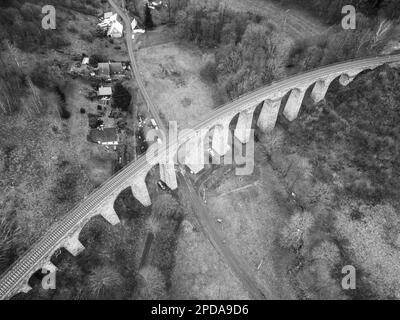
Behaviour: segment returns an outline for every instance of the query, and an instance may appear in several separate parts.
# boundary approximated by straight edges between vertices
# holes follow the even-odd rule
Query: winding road
[[[258,286],[257,282],[247,270],[251,270],[243,258],[236,256],[229,247],[225,243],[223,239],[216,230],[213,224],[214,222],[210,215],[206,206],[197,194],[189,177],[177,171],[177,178],[182,194],[189,203],[191,203],[192,209],[199,224],[206,236],[213,246],[238,278],[253,299],[266,299],[267,297],[263,290]],[[132,67],[132,73],[138,84],[141,93],[145,100],[150,112],[160,128],[163,132],[168,132],[167,127],[159,116],[158,110],[149,95],[147,91],[138,68],[134,53],[132,37],[132,31],[130,26],[131,20],[127,12],[117,6],[113,0],[108,0],[110,4],[113,8],[124,21],[126,42]]]

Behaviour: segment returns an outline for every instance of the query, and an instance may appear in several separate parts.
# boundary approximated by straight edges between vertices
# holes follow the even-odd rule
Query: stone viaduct
[[[136,161],[131,163],[118,173],[109,179],[67,214],[62,220],[51,227],[42,238],[12,265],[0,278],[0,299],[8,299],[20,292],[26,293],[31,289],[28,282],[33,273],[41,269],[52,272],[57,269],[50,260],[55,251],[63,247],[74,256],[79,254],[84,248],[79,239],[79,234],[86,223],[94,216],[100,215],[113,225],[119,223],[119,219],[113,208],[117,196],[125,189],[130,187],[135,198],[145,206],[151,205],[151,200],[147,188],[145,180],[148,173],[153,166],[159,165],[160,171],[160,178],[172,189],[177,189],[177,183],[174,158],[179,154],[183,159],[184,163],[196,174],[204,168],[204,157],[208,150],[204,150],[204,141],[207,134],[211,135],[212,148],[218,155],[223,156],[228,150],[229,128],[233,118],[238,116],[234,134],[237,139],[245,145],[250,139],[249,134],[256,108],[261,108],[256,123],[261,130],[268,132],[274,129],[277,119],[280,114],[290,121],[296,120],[306,93],[310,91],[310,97],[315,104],[323,100],[331,83],[337,78],[342,86],[346,86],[360,73],[365,70],[371,70],[386,63],[390,65],[398,65],[400,61],[400,55],[392,55],[358,60],[354,60],[325,67],[288,78],[240,97],[232,102],[224,105],[214,111],[203,121],[190,130],[181,132],[178,141],[162,144],[155,153],[152,149],[156,142],[148,149],[147,156],[143,156]],[[283,97],[287,97],[287,103],[281,104]]]

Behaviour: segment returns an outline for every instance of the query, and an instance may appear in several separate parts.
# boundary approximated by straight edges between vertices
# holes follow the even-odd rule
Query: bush
[[[314,223],[314,218],[312,214],[306,211],[304,212],[297,212],[292,215],[288,224],[283,227],[280,232],[278,240],[281,246],[287,249],[292,250],[296,252],[301,249],[305,240],[308,236],[310,230]]]
[[[108,60],[107,58],[100,54],[92,54],[89,59],[89,63],[92,67],[96,68],[98,67],[98,63],[103,62],[107,62]]]
[[[98,299],[107,299],[114,298],[120,295],[120,291],[123,287],[124,279],[119,272],[115,270],[112,266],[100,266],[92,271],[88,278],[88,286],[89,292],[91,297]]]
[[[153,266],[148,266],[143,268],[139,271],[139,275],[143,278],[144,286],[141,290],[141,294],[140,295],[142,299],[147,300],[163,300],[167,298],[167,292],[166,287],[165,278],[159,269]]]

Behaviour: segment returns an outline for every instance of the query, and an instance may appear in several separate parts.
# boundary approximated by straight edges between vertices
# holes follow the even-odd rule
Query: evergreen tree
[[[155,26],[154,25],[152,18],[151,10],[147,3],[146,2],[145,9],[145,20],[144,22],[146,29],[151,29]]]

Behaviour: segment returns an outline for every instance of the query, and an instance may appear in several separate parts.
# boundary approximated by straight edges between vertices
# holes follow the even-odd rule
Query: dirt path
[[[221,2],[226,4],[227,7],[231,9],[243,12],[249,12],[267,17],[271,22],[288,34],[291,38],[296,39],[314,36],[323,32],[328,28],[321,23],[307,14],[296,9],[292,9],[288,10],[280,7],[270,1],[260,0],[222,0]]]

